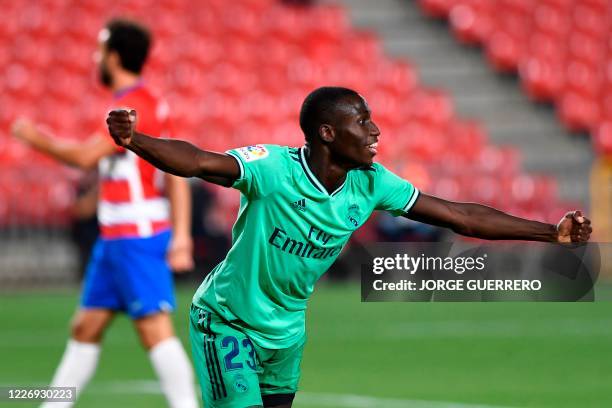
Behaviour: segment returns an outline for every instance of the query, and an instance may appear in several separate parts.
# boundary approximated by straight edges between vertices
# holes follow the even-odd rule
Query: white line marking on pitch
[[[504,406],[463,403],[439,401],[433,401],[377,397],[352,394],[307,392],[299,391],[296,395],[296,404],[307,406],[345,408],[450,408],[510,408]],[[117,381],[94,383],[85,391],[86,393],[105,394],[111,393],[116,394],[161,394],[161,390],[158,382],[151,380],[133,380],[129,381]]]
[[[351,408],[371,408],[375,407],[380,408],[478,408],[501,408],[503,407],[487,405],[449,402],[387,398],[350,394],[328,393],[298,392],[296,395],[296,402],[311,406],[322,407]]]

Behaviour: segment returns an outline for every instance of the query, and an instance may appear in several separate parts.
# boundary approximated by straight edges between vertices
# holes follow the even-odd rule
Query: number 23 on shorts
[[[223,358],[226,371],[230,371],[243,369],[245,363],[251,370],[256,371],[258,366],[260,365],[253,344],[250,339],[245,338],[240,342],[235,336],[225,336],[221,341],[221,350],[227,350]],[[247,353],[246,358],[241,358],[240,347],[242,345],[242,350]]]

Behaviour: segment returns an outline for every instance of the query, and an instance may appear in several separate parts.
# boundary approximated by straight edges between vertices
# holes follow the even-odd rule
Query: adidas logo
[[[304,198],[301,199],[296,201],[292,203],[291,204],[292,207],[297,210],[304,212],[306,211],[306,202]]]

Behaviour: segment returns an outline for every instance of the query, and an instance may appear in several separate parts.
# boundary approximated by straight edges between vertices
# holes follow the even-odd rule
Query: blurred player
[[[191,366],[179,339],[175,337],[170,315],[175,305],[170,267],[178,272],[193,268],[190,228],[190,188],[184,179],[161,173],[133,153],[116,147],[104,128],[82,143],[54,139],[26,119],[20,119],[13,126],[14,135],[34,148],[70,165],[86,168],[99,165],[100,189],[98,208],[101,236],[93,251],[84,282],[81,304],[72,324],[72,335],[52,382],[52,386],[76,386],[80,393],[94,373],[100,353],[100,344],[105,330],[117,312],[125,312],[132,318],[142,344],[146,348],[170,406],[190,408],[198,406]],[[113,106],[130,106],[142,113],[136,126],[141,131],[157,136],[168,136],[168,106],[149,92],[141,80],[141,72],[150,48],[150,33],[135,23],[123,20],[112,20],[100,31],[97,57],[101,82],[114,93]],[[46,403],[51,407],[63,406],[59,403]],[[162,194],[165,187],[170,203]]]
[[[300,122],[307,143],[301,148],[261,145],[240,148],[221,154],[201,150],[184,141],[155,139],[134,131],[136,112],[121,110],[110,112],[108,120],[109,130],[117,144],[134,152],[162,170],[184,177],[196,176],[214,183],[239,189],[242,194],[240,211],[233,230],[233,245],[226,257],[206,278],[194,296],[191,312],[191,341],[205,407],[290,407],[299,381],[302,353],[305,342],[305,315],[306,303],[318,279],[332,264],[354,231],[365,222],[374,210],[383,210],[415,220],[448,228],[463,235],[488,239],[513,239],[555,242],[587,241],[591,233],[590,221],[577,212],[569,213],[556,225],[521,219],[479,204],[451,202],[421,193],[412,185],[373,161],[377,151],[380,132],[364,99],[351,89],[327,87],[315,90],[306,99],[301,107]]]

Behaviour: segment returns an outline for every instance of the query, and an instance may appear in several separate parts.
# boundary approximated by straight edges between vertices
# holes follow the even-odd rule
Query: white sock
[[[165,395],[171,408],[199,408],[194,385],[194,377],[191,364],[178,338],[172,337],[162,341],[156,345],[148,352],[154,369],[160,381],[161,388]]]
[[[96,369],[101,349],[99,344],[79,342],[73,339],[70,339],[65,350],[61,361],[52,379],[51,386],[56,387],[76,387],[78,397],[93,375]],[[41,405],[41,408],[66,408],[71,407],[75,402],[46,402]]]

